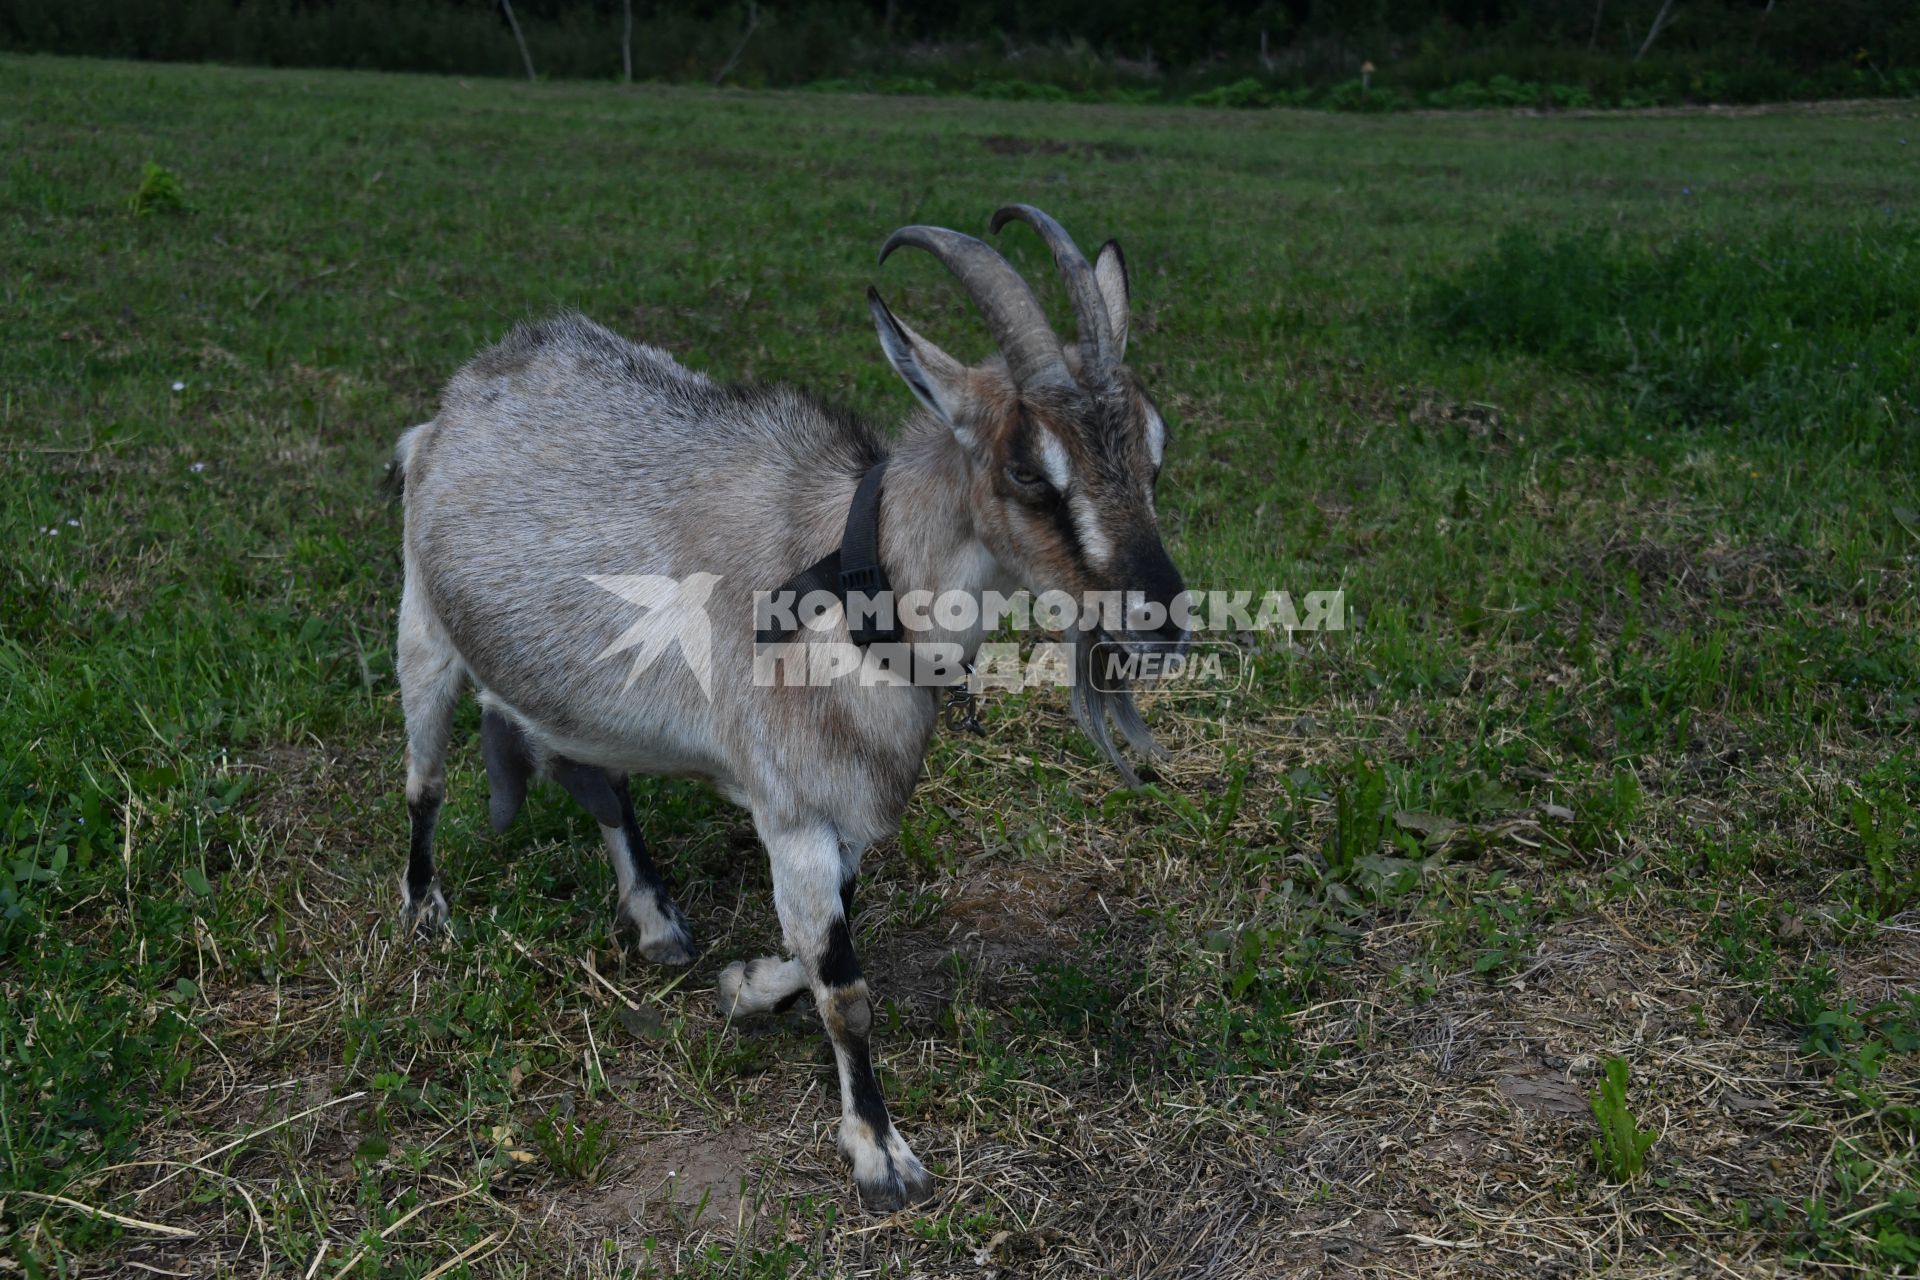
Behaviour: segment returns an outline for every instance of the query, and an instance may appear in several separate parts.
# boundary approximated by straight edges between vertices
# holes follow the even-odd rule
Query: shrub
[[[1360,80],[1349,80],[1336,85],[1328,92],[1322,104],[1331,110],[1366,112],[1386,112],[1408,109],[1414,104],[1406,94],[1397,88],[1385,87],[1366,88]]]
[[[931,80],[923,77],[907,76],[891,76],[880,79],[874,84],[873,92],[891,95],[914,96],[932,96],[939,92],[938,86]]]
[[[186,209],[184,189],[178,177],[169,170],[152,161],[148,161],[143,168],[142,180],[128,202],[129,211],[136,216],[148,216],[158,212],[177,212]]]
[[[1595,105],[1595,98],[1585,87],[1578,85],[1554,84],[1547,87],[1545,96],[1548,103],[1558,109],[1573,110],[1590,108]]]
[[[1073,95],[1059,85],[1034,83],[1017,79],[1006,80],[980,80],[973,85],[970,92],[973,96],[993,100],[1061,102],[1072,100]]]
[[[1248,77],[1192,95],[1188,100],[1189,104],[1202,107],[1225,108],[1253,108],[1271,105],[1271,98],[1265,85],[1257,78]]]

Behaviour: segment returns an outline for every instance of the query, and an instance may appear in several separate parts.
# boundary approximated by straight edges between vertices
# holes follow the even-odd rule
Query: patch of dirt
[[[232,771],[251,780],[243,802],[251,819],[260,825],[263,847],[285,842],[289,853],[317,852],[323,826],[331,825],[327,840],[340,841],[343,826],[350,827],[356,837],[374,838],[372,800],[389,786],[397,798],[402,782],[398,744],[366,742],[345,749],[309,741],[269,745],[232,764]],[[404,861],[404,825],[385,833]],[[397,875],[403,864],[395,861],[391,871]]]
[[[1569,560],[1591,575],[1612,566],[1627,566],[1648,586],[1672,586],[1686,594],[1733,606],[1774,610],[1784,607],[1791,587],[1810,559],[1805,549],[1782,543],[1735,543],[1721,536],[1666,543],[1628,537],[1613,537],[1597,545],[1579,549]]]
[[[863,954],[878,991],[920,1016],[929,1016],[953,1000],[963,969],[979,992],[993,998],[1025,985],[1036,965],[1070,960],[1080,953],[1080,939],[1090,927],[1112,927],[1100,904],[1100,887],[1090,879],[1030,866],[983,863],[955,880],[944,892],[944,907],[928,929],[889,929]]]
[[[1780,1118],[1825,1105],[1825,1089],[1800,1077],[1791,1036],[1745,1021],[1729,1028],[1703,1016],[1727,981],[1694,947],[1645,941],[1663,936],[1660,921],[1638,915],[1630,935],[1603,913],[1565,922],[1546,933],[1523,974],[1502,984],[1456,979],[1414,1009],[1377,1005],[1365,1016],[1321,1018],[1302,1028],[1302,1048],[1324,1054],[1312,1092],[1297,1103],[1302,1122],[1283,1145],[1276,1196],[1297,1209],[1281,1236],[1292,1240],[1288,1253],[1267,1253],[1274,1275],[1312,1274],[1317,1265],[1354,1264],[1376,1249],[1390,1252],[1402,1274],[1585,1274],[1595,1246],[1612,1231],[1647,1232],[1662,1206],[1635,1203],[1594,1180],[1585,1147],[1592,1130],[1587,1099],[1607,1057],[1624,1056],[1634,1065],[1630,1095],[1637,1117],[1661,1134],[1654,1150],[1655,1172],[1689,1191],[1665,1210],[1687,1214],[1757,1195],[1818,1156]],[[1662,1274],[1673,1260],[1609,1246],[1618,1274]],[[1384,947],[1367,962],[1387,974],[1393,962]],[[1720,1255],[1741,1271],[1738,1254]]]
[[[1897,999],[1920,991],[1920,913],[1910,912],[1883,925],[1875,931],[1867,948],[1850,951],[1836,958],[1835,974],[1839,989],[1844,996],[1866,1005]]]
[[[1495,1091],[1517,1108],[1557,1116],[1578,1116],[1587,1112],[1587,1103],[1582,1088],[1568,1081],[1554,1078],[1511,1074],[1500,1076],[1495,1083]]]
[[[765,1154],[770,1147],[764,1135],[737,1125],[715,1131],[683,1130],[624,1143],[591,1193],[569,1198],[570,1215],[577,1221],[616,1232],[625,1227],[655,1225],[670,1206],[687,1213],[700,1208],[703,1219],[732,1223],[740,1211],[743,1188],[749,1192],[761,1180],[753,1167],[754,1156]]]

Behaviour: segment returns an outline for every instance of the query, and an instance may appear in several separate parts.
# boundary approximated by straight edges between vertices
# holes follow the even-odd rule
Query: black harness
[[[895,643],[902,637],[897,614],[891,599],[891,585],[879,557],[878,530],[882,483],[887,462],[883,459],[864,474],[851,501],[841,545],[776,588],[776,597],[792,591],[797,619],[798,605],[813,593],[828,592],[840,601],[848,620],[852,642],[863,649],[875,643]],[[757,632],[756,639],[763,644],[778,644],[790,639],[797,628],[775,625]],[[876,617],[871,603],[882,596],[887,601],[884,617]],[[858,592],[867,607],[856,611],[849,597]]]
[[[792,592],[794,627],[786,627],[771,619],[768,628],[757,630],[755,639],[762,644],[782,644],[797,631],[800,604],[810,595],[826,591],[838,600],[843,609],[852,642],[863,649],[877,643],[898,643],[903,636],[891,585],[879,555],[879,518],[886,461],[882,459],[863,475],[851,502],[840,545],[774,589],[776,598]],[[984,734],[977,712],[977,697],[971,686],[972,665],[968,662],[964,678],[946,689],[942,709],[951,728]],[[874,606],[880,600],[886,604],[883,610]]]

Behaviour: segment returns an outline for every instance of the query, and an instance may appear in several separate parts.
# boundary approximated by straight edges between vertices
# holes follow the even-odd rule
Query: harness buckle
[[[876,588],[886,590],[886,583],[882,569],[877,565],[865,565],[852,568],[842,568],[838,574],[842,595],[856,591],[869,595],[873,594]]]
[[[987,731],[979,718],[978,697],[973,687],[974,666],[971,662],[965,664],[965,678],[947,688],[942,710],[944,719],[950,729],[985,736]]]

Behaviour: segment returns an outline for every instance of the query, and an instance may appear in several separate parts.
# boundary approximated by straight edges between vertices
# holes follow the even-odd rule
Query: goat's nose
[[[1127,633],[1137,641],[1182,652],[1187,648],[1191,632],[1167,605],[1148,599],[1135,599],[1128,604],[1125,617]]]

